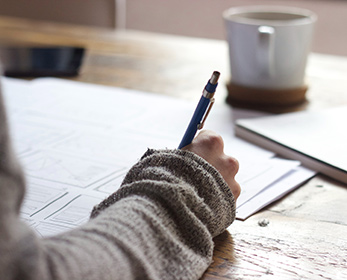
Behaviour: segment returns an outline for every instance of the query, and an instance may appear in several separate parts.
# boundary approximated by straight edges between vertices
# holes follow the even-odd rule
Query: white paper
[[[287,160],[272,158],[271,159],[254,162],[249,162],[246,166],[241,166],[238,174],[236,175],[236,179],[242,187],[241,193],[237,201],[237,207],[241,206],[259,193],[268,186],[282,178],[288,174],[293,169],[300,165],[300,163],[296,161]]]
[[[280,180],[276,181],[272,184],[270,184],[267,188],[263,190],[255,196],[242,205],[237,207],[237,211],[236,215],[238,219],[244,220],[250,216],[254,213],[280,198],[301,184],[314,176],[315,172],[301,166],[294,169]]]
[[[118,189],[127,171],[143,154],[147,148],[177,148],[195,108],[196,103],[154,94],[110,87],[100,86],[50,78],[37,79],[30,81],[2,78],[14,146],[27,177],[27,192],[21,212],[21,217],[43,237],[71,229],[87,221],[93,206]],[[241,164],[237,179],[243,188],[239,201],[243,209],[254,208],[249,205],[259,195],[264,196],[264,190],[271,184],[282,179],[298,166],[298,162],[276,159],[273,153],[234,137],[233,114],[229,106],[220,105],[213,108],[204,128],[214,130],[223,136],[225,143],[225,152],[237,158]],[[264,205],[274,198],[270,196],[263,198]],[[299,179],[287,187],[292,188],[298,184]]]

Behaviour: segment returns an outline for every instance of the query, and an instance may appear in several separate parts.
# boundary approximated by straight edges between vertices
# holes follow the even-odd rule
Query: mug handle
[[[274,42],[275,30],[273,27],[269,26],[260,26],[258,27],[259,39],[259,47],[257,51],[257,57],[260,68],[261,73],[266,76],[269,77],[273,76],[274,72]]]

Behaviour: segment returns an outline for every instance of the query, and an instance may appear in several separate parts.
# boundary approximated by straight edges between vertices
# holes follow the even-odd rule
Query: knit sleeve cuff
[[[229,187],[219,172],[204,159],[191,152],[183,150],[157,150],[149,149],[142,157],[138,163],[133,166],[127,174],[119,190],[106,199],[93,209],[91,217],[95,217],[106,208],[123,198],[133,195],[138,195],[152,200],[156,200],[167,208],[176,209],[188,207],[192,213],[206,225],[213,236],[220,234],[228,226],[232,223],[235,218],[235,199]]]

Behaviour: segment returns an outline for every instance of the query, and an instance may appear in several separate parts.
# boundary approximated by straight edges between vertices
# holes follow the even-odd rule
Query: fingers
[[[206,160],[209,161],[210,158],[214,158],[220,155],[220,154],[223,153],[224,145],[223,138],[214,132],[208,130],[204,130],[199,133],[197,137],[193,140],[192,144],[189,145],[183,148],[184,149],[191,151],[197,154],[202,157]]]
[[[218,134],[212,131],[208,130],[202,130],[198,135],[195,140],[200,142],[210,150],[217,152],[223,152],[224,146],[224,142],[221,136]]]
[[[214,165],[218,171],[219,171],[226,182],[229,186],[236,200],[238,198],[241,192],[241,190],[240,185],[236,182],[235,177],[239,169],[239,162],[234,158],[230,156],[228,156],[223,153],[224,154],[220,157],[218,162]]]
[[[238,161],[234,158],[230,156],[224,154],[224,142],[221,136],[212,131],[206,130],[201,131],[191,144],[182,149],[188,150],[195,153],[203,158],[216,168],[221,174],[233,193],[235,199],[240,195],[241,189],[239,184],[235,180],[235,176],[239,169],[239,165]]]
[[[220,165],[221,167],[221,172],[228,172],[233,179],[237,173],[239,169],[239,163],[237,159],[233,157],[226,155],[223,152],[223,154],[221,157],[221,161],[222,161]]]

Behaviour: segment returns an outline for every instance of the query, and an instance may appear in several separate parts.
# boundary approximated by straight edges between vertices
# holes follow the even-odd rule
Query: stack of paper
[[[347,154],[347,131],[345,128],[345,121],[347,118],[347,105],[323,110],[296,112],[272,116],[265,116],[260,118],[244,119],[236,121],[235,133],[240,137],[260,146],[271,150],[287,158],[300,160],[303,165],[333,178],[347,184],[347,156],[343,156]]]
[[[186,101],[143,92],[94,85],[49,78],[38,79],[30,81],[2,78],[2,83],[4,90],[15,148],[26,173],[28,184],[28,189],[20,216],[31,225],[40,235],[45,236],[65,231],[83,223],[88,219],[92,207],[117,189],[128,169],[140,158],[147,148],[177,148],[197,104]],[[240,170],[237,176],[243,190],[237,204],[237,218],[244,219],[301,184],[313,176],[314,172],[301,167],[299,162],[276,158],[273,153],[234,137],[233,120],[233,112],[230,107],[221,105],[214,107],[206,123],[206,128],[214,130],[223,136],[225,143],[225,152],[237,158],[240,163]]]

